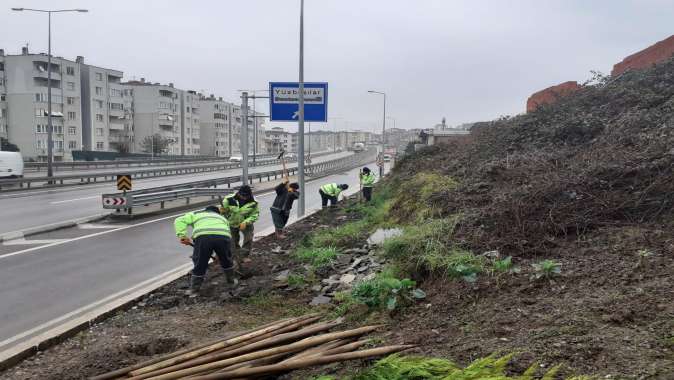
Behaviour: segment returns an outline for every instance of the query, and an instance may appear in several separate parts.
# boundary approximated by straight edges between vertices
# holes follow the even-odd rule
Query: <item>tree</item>
[[[14,152],[18,152],[20,151],[17,145],[11,143],[5,138],[0,138],[0,150],[5,151]]]
[[[163,137],[159,134],[153,134],[155,135],[145,137],[141,143],[141,147],[144,152],[157,154],[166,153],[171,140]]]

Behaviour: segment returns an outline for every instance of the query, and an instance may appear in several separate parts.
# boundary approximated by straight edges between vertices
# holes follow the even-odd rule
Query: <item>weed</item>
[[[491,356],[473,361],[469,366],[462,368],[447,359],[407,356],[402,356],[396,354],[377,361],[371,368],[363,370],[351,378],[355,380],[533,380],[538,369],[537,364],[533,365],[521,375],[507,375],[506,366],[514,355],[509,355],[501,357]],[[540,380],[550,380],[555,379],[560,367],[556,366],[547,371]],[[590,380],[585,377],[574,377],[567,380]]]
[[[403,185],[398,186],[391,190],[394,201],[392,211],[397,217],[398,221],[414,221],[419,222],[431,218],[438,217],[441,210],[433,206],[430,200],[435,194],[456,188],[457,183],[453,178],[433,173],[425,172],[421,172],[416,174]]]
[[[648,258],[649,258],[654,255],[654,252],[650,250],[646,249],[642,249],[638,251],[637,252],[638,262],[636,266],[637,269],[646,267],[648,262]]]
[[[306,282],[306,278],[302,275],[298,274],[290,274],[287,279],[287,282],[289,286],[294,287],[300,287],[305,285],[307,281]]]
[[[273,301],[272,297],[267,293],[262,293],[262,292],[254,295],[245,299],[245,303],[254,306],[262,307],[266,307],[270,305]]]
[[[315,233],[309,238],[308,243],[304,246],[315,247],[342,247],[347,246],[355,242],[363,239],[367,235],[368,229],[368,223],[364,220],[360,220],[355,222],[350,222],[338,227],[322,230]]]
[[[507,275],[512,275],[520,273],[520,268],[515,266],[512,261],[512,256],[508,256],[502,259],[494,258],[492,261],[492,274],[496,279],[496,284],[497,288],[500,288],[502,278]]]
[[[307,263],[316,268],[322,268],[331,265],[339,253],[335,247],[300,247],[294,254],[295,258],[303,262]]]
[[[351,300],[365,305],[372,309],[381,309],[385,307],[387,310],[392,311],[398,307],[411,303],[413,300],[425,298],[425,293],[420,289],[416,288],[416,282],[409,279],[399,279],[390,275],[389,273],[383,272],[377,275],[374,279],[361,282],[355,285],[351,292],[350,296]]]
[[[561,272],[561,263],[551,260],[547,259],[537,263],[532,264],[534,269],[534,273],[531,277],[536,280],[543,278],[548,279],[560,274]]]

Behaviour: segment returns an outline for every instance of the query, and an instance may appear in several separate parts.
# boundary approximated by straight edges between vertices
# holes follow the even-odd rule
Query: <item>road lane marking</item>
[[[192,263],[187,263],[149,279],[139,283],[131,287],[113,294],[97,301],[82,307],[56,318],[0,342],[0,347],[3,347],[16,341],[57,324],[71,317],[110,301],[113,301],[123,295],[135,291],[133,290],[146,286],[144,285],[152,284],[165,278],[171,278],[173,274],[181,273],[181,276],[192,267]]]
[[[128,225],[104,224],[84,223],[82,224],[78,224],[77,227],[81,229],[113,229],[123,227],[133,226],[132,225]]]
[[[32,245],[49,244],[63,242],[69,239],[45,239],[31,240],[27,240],[23,238],[18,239],[14,239],[2,242],[3,246],[24,245]]]
[[[71,199],[67,200],[50,202],[50,204],[58,204],[72,202],[91,199],[100,198],[100,195],[96,195],[98,196],[94,196],[79,198]]]

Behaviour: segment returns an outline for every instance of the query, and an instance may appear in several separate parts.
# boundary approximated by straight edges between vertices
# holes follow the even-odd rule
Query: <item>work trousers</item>
[[[275,226],[276,230],[282,230],[286,225],[288,221],[289,217],[289,210],[284,210],[274,207],[270,208],[270,209],[273,222],[274,226]]]
[[[232,238],[231,242],[232,250],[236,258],[248,256],[252,251],[252,246],[254,235],[254,224],[247,224],[246,229],[242,231],[238,227],[234,228],[230,228]],[[241,237],[243,237],[243,242],[241,242]]]
[[[209,261],[213,252],[215,253],[223,270],[229,270],[233,268],[232,256],[230,248],[230,240],[228,237],[219,235],[204,235],[197,237],[194,241],[193,259],[194,267],[191,274],[195,277],[204,277],[207,270]]]
[[[365,201],[369,202],[371,200],[372,192],[372,187],[363,187],[362,189],[362,193],[365,200]]]
[[[327,194],[321,190],[319,188],[319,193],[321,197],[322,205],[323,208],[326,208],[328,204],[328,200],[329,201],[331,206],[336,206],[338,200],[336,196],[332,196]]]

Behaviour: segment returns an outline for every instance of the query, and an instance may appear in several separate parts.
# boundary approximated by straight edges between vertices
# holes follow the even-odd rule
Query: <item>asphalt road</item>
[[[190,249],[178,244],[171,224],[177,213],[120,226],[108,225],[87,227],[104,227],[89,229],[73,228],[36,236],[28,239],[43,239],[40,244],[13,246],[0,246],[0,341],[0,352],[30,337],[26,330],[36,335],[45,324],[110,296],[189,262]],[[319,186],[327,182],[348,183],[353,187],[358,186],[357,169],[307,183],[305,198],[308,210],[320,208]],[[254,227],[258,233],[272,227],[269,209],[274,197],[272,193],[258,195],[262,215]],[[89,202],[66,206],[61,204],[60,208],[77,209]],[[11,204],[24,198],[3,201],[6,207],[15,208]],[[45,204],[48,198],[40,200]],[[12,215],[21,215],[20,211]]]
[[[46,190],[38,190],[0,194],[0,209],[3,215],[0,219],[0,234],[64,221],[92,216],[104,212],[101,205],[101,194],[117,192],[115,184],[111,183],[97,185],[87,185]],[[202,173],[179,176],[163,177],[134,180],[134,190],[177,184],[187,182],[217,178],[242,174],[240,168],[218,172]],[[341,152],[336,154],[317,157],[312,161],[316,163],[331,160],[336,158],[350,156],[351,152]],[[261,172],[281,169],[281,165],[270,165],[250,168],[249,173]],[[296,163],[287,165],[295,168]]]

